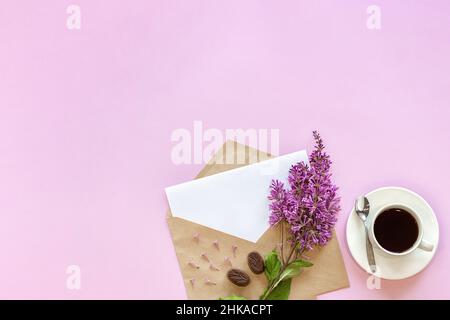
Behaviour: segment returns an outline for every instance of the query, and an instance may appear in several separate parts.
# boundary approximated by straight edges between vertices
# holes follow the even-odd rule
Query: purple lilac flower
[[[328,155],[323,151],[324,147],[323,142],[318,132],[314,131],[313,135],[316,143],[314,151],[310,154],[310,167],[302,162],[292,166],[289,172],[288,182],[289,186],[285,187],[283,183],[276,180],[271,182],[269,199],[271,202],[269,207],[271,212],[269,221],[272,226],[282,221],[288,223],[292,237],[291,241],[299,244],[299,251],[312,250],[315,245],[324,246],[331,238],[333,229],[337,219],[337,215],[340,210],[340,198],[337,194],[338,187],[331,180],[331,161]]]

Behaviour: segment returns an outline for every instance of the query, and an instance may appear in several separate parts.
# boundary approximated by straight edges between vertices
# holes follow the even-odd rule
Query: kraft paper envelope
[[[267,284],[264,274],[256,275],[249,270],[247,263],[247,254],[252,251],[257,251],[264,256],[276,247],[280,241],[280,231],[276,228],[269,228],[256,243],[177,217],[173,217],[169,209],[167,220],[172,237],[180,268],[185,284],[188,299],[216,299],[233,294],[242,295],[249,299],[258,299]],[[295,278],[291,287],[290,299],[315,299],[317,295],[349,286],[347,275],[336,236],[323,248],[317,248],[308,254],[314,266],[310,268],[306,268],[299,277]],[[263,152],[228,141],[217,153],[196,177],[197,179],[247,165],[256,161],[269,160],[271,156]],[[225,273],[231,268],[226,258],[231,262],[232,266],[246,271],[251,277],[251,284],[245,288],[238,287],[229,282]],[[232,158],[237,159],[243,155],[245,152],[245,164],[226,164],[226,159]],[[198,243],[194,238],[194,234],[198,234]],[[233,256],[233,245],[237,248]],[[201,256],[205,254],[209,262]],[[214,245],[215,240],[219,248]]]

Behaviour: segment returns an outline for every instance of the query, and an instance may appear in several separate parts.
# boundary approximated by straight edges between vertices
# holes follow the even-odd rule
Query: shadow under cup
[[[416,248],[420,244],[422,236],[421,223],[416,214],[410,209],[406,207],[393,205],[382,209],[376,217],[373,223],[373,235],[379,247],[392,254],[397,255],[407,254]]]

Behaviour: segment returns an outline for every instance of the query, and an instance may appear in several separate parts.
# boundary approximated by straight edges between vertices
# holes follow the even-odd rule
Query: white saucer
[[[377,271],[375,275],[380,278],[391,280],[395,280],[404,279],[412,276],[423,270],[430,262],[437,250],[439,238],[439,226],[435,215],[432,209],[426,201],[419,195],[407,189],[399,187],[384,187],[372,191],[366,195],[370,203],[370,212],[375,212],[382,206],[386,205],[393,202],[403,204],[414,210],[420,217],[423,224],[423,239],[434,244],[433,251],[427,252],[418,248],[408,255],[397,257],[386,257],[379,254],[378,249],[374,249]],[[367,272],[371,274],[367,259],[365,241],[365,230],[362,222],[353,208],[348,219],[346,232],[348,245],[351,253],[356,262]]]

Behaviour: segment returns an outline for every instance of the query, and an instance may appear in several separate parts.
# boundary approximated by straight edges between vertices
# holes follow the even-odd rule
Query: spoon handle
[[[368,262],[370,269],[372,273],[376,273],[376,265],[373,248],[368,235],[369,235],[367,226],[365,226],[366,234],[366,249],[368,260]]]

